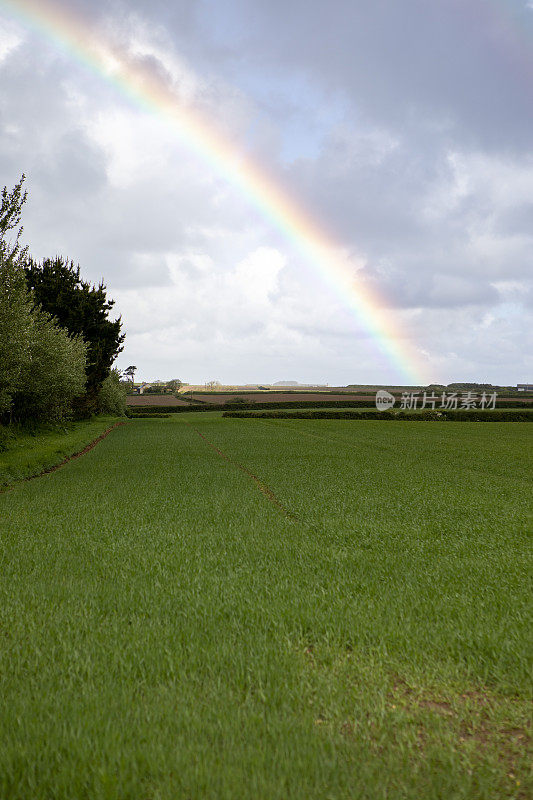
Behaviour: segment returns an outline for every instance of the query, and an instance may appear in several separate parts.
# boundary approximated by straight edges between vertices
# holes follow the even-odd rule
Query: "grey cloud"
[[[290,4],[279,0],[235,0],[228,4],[247,31],[234,67],[237,71],[244,48],[247,58],[258,70],[275,72],[281,83],[284,70],[299,70],[330,90],[343,90],[355,106],[378,121],[406,131],[415,131],[429,119],[442,127],[443,138],[476,147],[529,149],[533,116],[532,93],[533,61],[529,37],[533,36],[533,16],[520,0],[506,0],[498,14],[498,6],[476,0],[465,3],[460,0],[406,0],[400,3],[395,0],[354,1],[332,0],[327,3],[310,3],[306,0],[294,0]]]
[[[501,234],[516,235],[525,235],[533,239],[533,202],[514,206],[505,210],[499,217],[496,224],[497,229]]]
[[[499,303],[500,297],[498,292],[490,283],[456,275],[423,272],[420,271],[399,282],[385,283],[384,290],[385,296],[393,297],[396,306],[434,308],[449,308],[479,306],[488,307]]]
[[[62,194],[65,202],[69,203],[72,196],[77,194],[81,186],[85,195],[97,192],[107,186],[106,158],[102,150],[89,140],[86,134],[80,130],[73,130],[59,136],[54,145],[53,151],[47,154],[46,158],[33,165],[29,178],[37,182],[43,195],[49,196],[58,193]]]

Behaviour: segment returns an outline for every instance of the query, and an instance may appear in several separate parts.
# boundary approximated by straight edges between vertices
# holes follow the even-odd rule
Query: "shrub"
[[[29,358],[22,369],[17,390],[13,396],[14,417],[21,422],[28,419],[58,421],[71,417],[74,398],[82,394],[85,387],[86,378],[85,369],[87,348],[82,338],[78,336],[71,337],[65,329],[59,327],[51,317],[36,307],[31,313],[32,323],[28,342]]]
[[[7,427],[0,424],[0,452],[4,452],[9,449],[10,444],[13,438],[13,434],[11,430]]]
[[[122,416],[126,415],[126,399],[127,389],[121,381],[118,369],[112,369],[109,375],[104,381],[98,394],[97,403],[97,409],[98,413]]]

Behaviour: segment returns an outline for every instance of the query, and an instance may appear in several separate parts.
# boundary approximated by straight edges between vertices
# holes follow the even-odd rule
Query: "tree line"
[[[60,256],[36,261],[21,244],[22,226],[22,210],[27,197],[24,174],[12,190],[3,188],[0,207],[0,423],[54,422],[72,418],[83,418],[98,413],[122,413],[126,405],[118,371],[111,369],[115,358],[122,350],[125,336],[121,331],[121,319],[109,320],[109,314],[115,302],[107,298],[105,283],[94,286],[81,278],[79,266]]]

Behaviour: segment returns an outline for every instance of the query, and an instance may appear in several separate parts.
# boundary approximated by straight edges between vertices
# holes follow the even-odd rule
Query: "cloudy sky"
[[[80,263],[83,275],[94,282],[104,278],[128,336],[118,366],[138,365],[139,377],[232,383],[285,380],[337,384],[475,381],[509,384],[533,380],[533,3],[526,0],[155,0],[68,0],[39,3],[46,20],[74,20],[90,42],[105,41],[175,93],[176,103],[202,115],[212,130],[255,164],[353,260],[354,275],[383,299],[384,311],[400,327],[400,351],[414,351],[415,358],[389,358],[349,302],[305,256],[298,244],[218,167],[195,150],[163,114],[150,112],[99,70],[87,65],[54,29],[12,13],[16,2],[0,2],[0,184],[11,186],[24,171],[29,195],[24,218],[24,238],[36,258],[62,253]]]

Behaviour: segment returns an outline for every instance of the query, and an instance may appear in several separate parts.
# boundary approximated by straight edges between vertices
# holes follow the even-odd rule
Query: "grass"
[[[85,421],[65,423],[61,425],[49,426],[38,426],[33,429],[20,427],[14,428],[12,434],[8,439],[8,449],[0,453],[0,487],[10,486],[19,481],[33,476],[53,467],[74,454],[79,452],[120,419],[109,416],[100,416]]]
[[[222,419],[220,414],[191,413],[160,420],[138,420],[113,432],[90,453],[52,474],[18,486],[0,499],[2,556],[0,592],[0,691],[4,702],[0,726],[0,798],[135,798],[165,800],[172,798],[526,798],[530,790],[527,752],[530,691],[530,609],[526,587],[530,572],[531,452],[528,424],[404,423]]]

